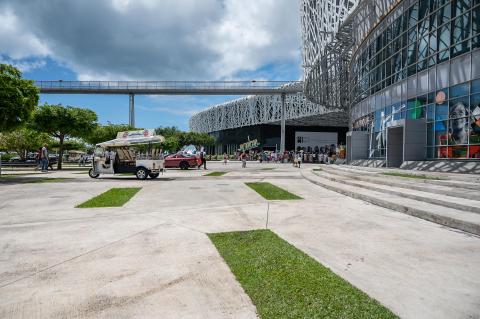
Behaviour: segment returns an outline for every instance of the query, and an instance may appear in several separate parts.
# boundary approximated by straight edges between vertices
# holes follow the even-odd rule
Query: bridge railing
[[[146,89],[144,90],[173,89],[223,89],[273,89],[288,85],[302,84],[304,82],[298,81],[212,81],[66,81],[58,80],[56,81],[36,81],[35,85],[41,89],[58,89],[101,90],[103,89],[110,90]]]

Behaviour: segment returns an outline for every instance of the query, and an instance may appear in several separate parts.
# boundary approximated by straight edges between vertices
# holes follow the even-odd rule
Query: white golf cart
[[[164,171],[164,160],[162,152],[161,143],[165,140],[163,136],[155,135],[153,130],[142,130],[136,131],[119,132],[116,139],[97,144],[93,156],[92,167],[89,171],[90,178],[96,178],[101,174],[121,174],[129,173],[136,175],[137,179],[144,180],[149,176],[153,179],[158,177],[160,173]]]

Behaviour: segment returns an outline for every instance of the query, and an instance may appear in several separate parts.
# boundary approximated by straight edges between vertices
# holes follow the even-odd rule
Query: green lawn
[[[226,174],[227,174],[227,172],[223,172],[215,171],[204,175],[205,176],[222,176]]]
[[[79,208],[84,208],[107,207],[121,207],[133,197],[141,189],[139,186],[134,188],[113,188],[85,202],[75,207]]]
[[[420,179],[439,180],[441,180],[441,178],[429,176],[422,174],[400,173],[402,172],[383,172],[385,173],[380,173],[383,175],[401,177],[411,178]]]
[[[266,199],[269,200],[293,200],[302,199],[302,198],[285,190],[270,183],[266,182],[256,182],[252,183],[244,183],[248,186],[254,190]]]
[[[266,171],[273,170],[277,169],[273,167],[267,167],[265,168],[261,168],[261,170]]]
[[[392,312],[364,293],[304,253],[288,243],[269,230],[256,230],[252,231],[210,234],[208,235],[245,291],[253,301],[261,318],[265,319],[294,318],[353,318],[357,319],[384,318],[397,318]]]

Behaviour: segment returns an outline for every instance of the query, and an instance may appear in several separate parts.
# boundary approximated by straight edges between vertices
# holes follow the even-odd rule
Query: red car
[[[198,167],[201,163],[201,161],[199,157],[195,155],[183,154],[180,153],[176,154],[168,155],[165,159],[165,168],[179,168],[185,170]]]

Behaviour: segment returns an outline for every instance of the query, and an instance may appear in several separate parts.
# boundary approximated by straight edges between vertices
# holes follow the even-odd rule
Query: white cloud
[[[0,55],[6,55],[13,59],[38,58],[50,57],[60,63],[65,64],[75,71],[81,80],[101,79],[105,80],[150,79],[188,80],[233,78],[242,72],[251,72],[269,63],[300,63],[299,48],[300,44],[298,2],[294,0],[167,0],[118,0],[102,1],[88,0],[76,1],[54,0],[2,0],[0,18],[4,27],[0,28]]]
[[[27,57],[36,56],[44,57],[50,53],[47,45],[34,35],[18,18],[10,9],[0,6],[0,19],[1,23],[0,32],[0,53],[6,55],[15,60],[22,59]]]

